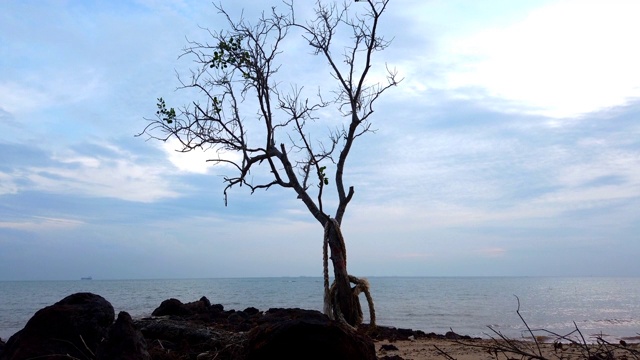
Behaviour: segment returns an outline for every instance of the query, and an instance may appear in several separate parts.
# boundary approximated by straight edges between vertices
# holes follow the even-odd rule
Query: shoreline
[[[619,335],[609,335],[601,332],[588,334],[581,332],[587,343],[591,344],[596,343],[598,339],[603,339],[610,343],[617,343],[621,340],[630,344],[640,344],[640,329],[635,333],[621,336]],[[378,324],[378,327],[392,329],[407,332],[421,333],[426,335],[429,340],[438,341],[447,341],[445,334],[419,329],[397,327],[392,325],[382,325]],[[534,335],[539,342],[545,344],[553,343],[559,337],[552,334],[546,333],[541,330],[534,330]],[[481,336],[465,334],[460,335],[474,340],[490,342],[500,337],[499,334],[491,333],[489,329]],[[514,339],[527,342],[533,342],[531,337],[527,332],[527,336],[518,336],[507,334],[503,335],[510,339]],[[11,327],[16,330],[12,334],[0,336],[0,341],[6,342],[10,337],[14,335],[19,331],[24,328],[28,320],[19,327]],[[149,313],[144,315],[132,316],[133,320],[140,320],[151,316],[151,310]],[[424,340],[426,337],[418,337],[416,341]],[[563,333],[558,335],[568,336]],[[362,326],[368,326],[366,323]],[[454,331],[455,335],[459,333]],[[572,337],[575,335],[571,335],[567,337]]]
[[[91,351],[116,351],[122,342],[138,342],[134,348],[142,349],[154,358],[163,359],[171,352],[171,360],[196,355],[206,358],[233,358],[238,354],[256,354],[273,349],[279,354],[302,351],[311,356],[317,351],[325,351],[330,342],[332,354],[366,354],[367,359],[403,360],[454,359],[458,360],[512,358],[565,359],[589,359],[640,358],[640,335],[636,334],[616,342],[605,340],[603,334],[593,340],[578,331],[562,336],[547,332],[545,336],[536,336],[545,332],[539,329],[526,337],[509,337],[487,332],[488,338],[473,337],[449,331],[443,335],[432,332],[379,325],[373,328],[366,323],[359,325],[356,330],[342,326],[318,311],[298,308],[271,308],[265,311],[252,307],[241,310],[225,310],[222,304],[213,304],[204,296],[196,301],[184,303],[174,298],[165,300],[147,317],[135,320],[125,311],[119,312],[116,320],[113,306],[103,296],[84,292],[70,295],[59,301],[36,312],[17,338],[2,339],[0,343],[0,357],[41,346],[40,353],[32,353],[30,357],[61,352],[56,348],[70,344],[74,346],[64,351],[76,349],[77,334],[103,334],[92,339]],[[57,340],[62,328],[66,333],[64,342]],[[302,329],[306,335],[299,337]],[[312,351],[307,346],[316,346]]]
[[[640,279],[619,278],[611,279],[574,278],[466,277],[383,277],[369,276],[378,324],[402,328],[408,328],[443,334],[451,329],[458,333],[485,338],[493,333],[486,326],[490,325],[511,337],[520,337],[523,326],[516,313],[517,303],[513,294],[517,294],[522,302],[522,314],[533,328],[543,328],[562,334],[573,330],[573,320],[586,335],[604,333],[616,338],[635,335],[640,329],[640,297]],[[322,310],[322,277],[297,277],[170,280],[102,280],[94,273],[92,281],[0,282],[0,289],[4,300],[0,317],[0,336],[4,339],[19,330],[43,304],[51,304],[74,292],[91,292],[100,294],[110,301],[117,311],[127,311],[135,318],[148,315],[165,299],[176,298],[186,302],[193,301],[204,295],[216,303],[224,304],[225,308],[239,310],[252,306],[264,311],[272,307],[298,307],[308,309]],[[368,312],[362,304],[366,323]]]
[[[623,344],[618,343],[598,344],[590,344],[586,346],[579,344],[560,344],[552,342],[544,342],[537,345],[533,342],[510,340],[508,344],[505,340],[496,340],[475,338],[471,339],[450,339],[420,338],[412,340],[399,340],[395,341],[383,340],[374,341],[378,359],[415,360],[440,359],[473,360],[484,359],[488,360],[500,358],[532,358],[523,354],[535,355],[545,359],[588,359],[590,354],[603,354],[610,352],[616,358],[637,358],[640,354],[640,336],[636,336],[636,342]],[[603,359],[608,357],[598,357]]]

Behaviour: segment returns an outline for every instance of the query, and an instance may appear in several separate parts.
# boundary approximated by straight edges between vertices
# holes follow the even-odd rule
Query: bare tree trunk
[[[349,276],[347,271],[346,254],[346,250],[340,236],[338,234],[337,230],[333,224],[331,224],[329,233],[328,242],[331,252],[331,256],[334,272],[336,297],[337,303],[344,318],[347,323],[353,326],[358,326],[362,319],[362,313],[358,297],[353,293],[350,283]]]
[[[284,1],[291,12],[282,14],[272,7],[271,17],[266,13],[253,24],[241,18],[237,21],[219,5],[214,5],[227,21],[228,30],[208,31],[214,43],[189,41],[182,55],[193,56],[197,65],[188,80],[180,80],[181,89],[194,89],[203,96],[180,109],[168,107],[163,98],[158,98],[156,116],[142,131],[152,138],[164,141],[174,138],[179,140],[181,152],[212,150],[216,155],[209,159],[213,164],[231,165],[233,175],[225,176],[224,200],[226,205],[227,191],[236,186],[247,186],[252,192],[277,186],[294,190],[310,212],[324,226],[323,260],[325,280],[325,310],[328,315],[340,318],[355,327],[362,322],[362,314],[358,294],[364,290],[369,305],[372,323],[375,319],[368,283],[348,274],[346,249],[339,225],[354,194],[354,186],[345,189],[343,176],[347,159],[356,138],[372,131],[369,117],[374,113],[373,105],[386,90],[398,84],[397,73],[387,68],[387,84],[381,84],[369,79],[373,54],[387,48],[390,42],[377,34],[378,22],[390,0],[363,0],[364,9],[350,10],[348,0],[342,6],[333,1],[315,3],[315,17],[307,21],[297,21],[292,1]],[[324,55],[332,78],[337,82],[329,96],[322,99],[325,92],[318,89],[317,100],[306,99],[307,92],[293,84],[291,92],[281,92],[282,79],[276,77],[280,65],[275,59],[282,51],[280,45],[294,28],[302,31],[303,42],[311,47],[313,55]],[[325,139],[312,137],[306,125],[320,118],[323,109],[333,105],[342,118],[342,126],[332,124]],[[327,166],[335,167],[335,187],[338,203],[334,220],[323,210],[324,189],[332,175],[326,172]],[[329,246],[336,281],[331,291],[328,285],[328,250]],[[257,168],[272,174],[254,183],[252,170]],[[343,31],[351,35],[352,44],[343,44]],[[237,154],[231,157],[221,156],[220,151]],[[253,125],[255,115],[262,127]],[[312,187],[315,178],[319,188]],[[258,110],[248,110],[255,104]]]

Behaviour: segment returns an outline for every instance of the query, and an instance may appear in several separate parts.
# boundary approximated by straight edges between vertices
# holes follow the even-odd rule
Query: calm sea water
[[[640,332],[640,278],[466,277],[459,278],[451,277],[436,278],[428,277],[370,277],[378,324],[406,328],[418,329],[428,332],[444,333],[452,329],[457,333],[482,337],[493,335],[488,325],[510,337],[520,337],[526,329],[516,313],[518,305],[515,295],[520,299],[520,312],[531,328],[544,329],[563,334],[574,330],[574,321],[585,336],[603,334],[612,339],[637,336]],[[322,310],[323,283],[321,278],[302,277],[298,278],[254,278],[167,280],[121,280],[0,282],[0,338],[5,340],[24,326],[28,320],[38,309],[50,305],[75,292],[92,292],[102,296],[112,303],[116,311],[126,311],[135,317],[148,316],[164,299],[177,298],[184,302],[194,301],[205,295],[213,303],[223,304],[226,309],[242,310],[251,306],[264,310],[274,307],[295,307]],[[363,311],[367,312],[366,301],[362,295]]]

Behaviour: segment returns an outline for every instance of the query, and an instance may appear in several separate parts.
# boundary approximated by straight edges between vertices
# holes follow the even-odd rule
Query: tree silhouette
[[[179,77],[180,89],[196,89],[202,98],[178,109],[167,107],[164,98],[158,98],[156,118],[151,119],[141,134],[163,141],[178,139],[183,153],[202,148],[217,154],[209,160],[216,164],[228,164],[234,169],[233,174],[224,177],[224,202],[228,202],[228,191],[236,185],[248,187],[252,192],[277,186],[293,190],[312,215],[325,228],[325,311],[332,317],[356,326],[362,318],[357,294],[365,288],[364,284],[347,273],[346,251],[340,230],[340,225],[348,205],[354,196],[354,187],[345,185],[344,174],[348,156],[357,138],[372,131],[370,119],[374,111],[373,105],[385,91],[399,83],[396,72],[385,66],[386,79],[383,83],[370,81],[374,54],[387,48],[391,42],[378,35],[379,20],[390,0],[367,0],[356,4],[316,2],[311,19],[301,21],[297,18],[293,3],[283,3],[287,13],[279,13],[275,7],[267,15],[263,13],[253,24],[243,18],[236,20],[220,5],[215,7],[226,21],[227,29],[219,31],[208,30],[212,43],[189,41],[181,56],[191,57],[197,64],[188,80]],[[310,98],[302,86],[278,75],[282,65],[278,61],[284,42],[301,39],[311,51],[299,55],[320,56],[325,60],[327,74],[332,77],[334,85],[329,92],[320,89]],[[324,136],[312,136],[309,127],[321,119],[331,121]],[[332,219],[324,203],[329,186],[334,187],[337,200]],[[330,291],[328,286],[327,247],[330,248],[335,280]]]

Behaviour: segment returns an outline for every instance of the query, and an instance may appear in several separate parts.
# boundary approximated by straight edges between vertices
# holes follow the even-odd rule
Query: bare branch
[[[373,131],[369,121],[376,101],[385,91],[399,83],[395,72],[388,70],[387,84],[370,83],[368,79],[375,52],[385,50],[391,43],[377,34],[379,20],[390,0],[369,0],[351,9],[349,4],[316,2],[314,19],[301,22],[296,18],[293,3],[284,2],[289,13],[280,13],[274,8],[268,13],[264,13],[252,24],[241,16],[235,20],[221,5],[214,5],[226,23],[226,30],[204,29],[211,39],[207,42],[189,40],[180,57],[192,59],[197,66],[192,70],[188,79],[179,78],[180,89],[195,89],[202,98],[178,110],[166,106],[160,97],[157,118],[150,121],[143,131],[149,138],[165,141],[176,138],[181,146],[177,151],[211,150],[218,155],[208,160],[214,164],[226,164],[233,173],[223,177],[225,204],[230,190],[236,186],[246,186],[253,192],[275,186],[293,189],[316,219],[324,225],[328,217],[323,206],[326,186],[334,186],[338,195],[335,217],[340,223],[355,191],[353,186],[346,187],[343,178],[347,159],[354,142],[358,137]],[[330,99],[324,99],[320,88],[313,99],[305,96],[304,87],[292,83],[285,92],[276,78],[281,65],[277,61],[283,43],[294,29],[302,31],[301,37],[315,54],[323,57],[338,85]],[[329,130],[326,137],[313,135],[311,125],[319,120],[319,111],[332,105],[346,117],[341,130]],[[346,47],[340,44],[349,36],[352,43]],[[332,165],[333,174],[327,174],[328,165]]]
[[[156,118],[151,119],[141,134],[162,141],[177,139],[180,152],[203,150],[215,153],[208,161],[231,172],[223,176],[225,206],[232,188],[246,186],[252,192],[279,187],[293,190],[314,217],[326,229],[333,228],[325,240],[331,248],[336,287],[334,308],[353,326],[362,316],[357,297],[352,291],[346,269],[346,249],[339,228],[347,207],[355,193],[354,186],[345,186],[343,178],[347,159],[356,139],[372,131],[370,117],[374,111],[374,104],[385,91],[399,83],[394,72],[387,69],[387,84],[380,84],[370,79],[374,53],[386,49],[390,43],[377,34],[379,20],[390,0],[370,0],[351,9],[348,2],[338,5],[316,0],[314,19],[300,22],[296,19],[293,3],[284,2],[290,12],[284,14],[277,12],[275,6],[268,15],[264,13],[252,24],[241,17],[236,20],[219,5],[214,5],[226,23],[226,30],[219,31],[204,29],[210,37],[209,43],[188,40],[181,57],[192,59],[196,65],[187,78],[178,77],[181,90],[195,90],[200,98],[177,110],[166,105],[164,98],[158,98]],[[327,64],[328,74],[336,80],[336,86],[323,92],[330,97],[324,97],[319,83],[316,97],[308,98],[303,86],[287,82],[278,73],[282,65],[278,61],[281,49],[290,48],[289,39],[294,31],[301,34],[301,39],[311,48],[312,54]],[[328,186],[335,186],[337,197],[334,220],[325,209]],[[317,120],[336,114],[338,125],[327,126],[326,136],[317,135]],[[373,304],[369,294],[368,299],[371,311]],[[343,45],[347,39],[350,45]]]

